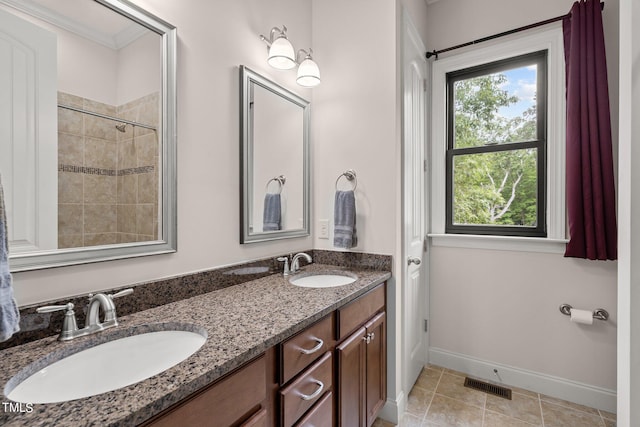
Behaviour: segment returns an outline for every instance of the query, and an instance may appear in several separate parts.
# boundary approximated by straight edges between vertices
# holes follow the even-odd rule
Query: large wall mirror
[[[240,237],[241,243],[255,242],[310,235],[310,205],[309,137],[310,107],[309,102],[244,66],[240,66],[241,98],[241,226]]]
[[[171,252],[176,251],[176,93],[176,32],[174,27],[126,0],[0,0],[0,99],[0,175],[5,198],[11,272]]]

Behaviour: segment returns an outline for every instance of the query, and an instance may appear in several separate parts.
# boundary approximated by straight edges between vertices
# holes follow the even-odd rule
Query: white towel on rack
[[[16,302],[13,295],[12,280],[9,268],[8,257],[8,240],[6,224],[6,218],[2,185],[0,179],[0,342],[5,341],[11,338],[13,334],[19,331],[19,325],[20,317]]]
[[[335,194],[334,211],[334,246],[341,248],[351,248],[357,246],[356,221],[356,216],[355,195],[353,190],[343,191],[337,190]]]

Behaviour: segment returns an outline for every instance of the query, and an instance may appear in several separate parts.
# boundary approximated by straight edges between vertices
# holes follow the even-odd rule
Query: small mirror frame
[[[287,238],[304,237],[310,235],[310,110],[310,103],[301,97],[253,71],[242,64],[240,70],[240,181],[241,185],[240,192],[240,244],[261,242]],[[284,99],[301,107],[303,112],[303,134],[302,138],[303,152],[303,228],[297,229],[250,233],[251,211],[250,206],[253,190],[252,179],[253,153],[250,128],[250,84],[256,84]]]
[[[162,205],[162,240],[78,248],[10,255],[10,272],[17,272],[73,265],[168,253],[177,252],[177,166],[176,123],[177,119],[176,102],[176,92],[177,36],[175,27],[127,0],[93,0],[153,31],[162,37],[162,175],[161,183]]]

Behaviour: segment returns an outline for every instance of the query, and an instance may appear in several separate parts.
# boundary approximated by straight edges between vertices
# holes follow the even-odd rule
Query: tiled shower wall
[[[158,135],[156,131],[126,124],[123,133],[117,129],[118,122],[59,107],[58,112],[58,247],[65,248],[154,240],[158,238],[158,169],[159,162]],[[120,106],[112,106],[76,96],[59,92],[58,97],[59,104],[71,106],[113,117],[117,117],[157,127],[159,118],[158,94],[152,94]]]

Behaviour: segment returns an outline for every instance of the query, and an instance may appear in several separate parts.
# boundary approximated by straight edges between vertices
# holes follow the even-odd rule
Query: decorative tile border
[[[81,173],[91,175],[114,176],[119,176],[139,174],[152,172],[156,169],[154,165],[131,168],[128,168],[119,170],[111,169],[80,166],[61,164],[59,164],[58,171],[64,172]]]
[[[123,316],[203,294],[250,281],[273,274],[282,272],[282,264],[276,261],[276,256],[242,264],[173,277],[144,283],[136,284],[134,293],[117,301],[117,316]],[[20,308],[20,331],[9,340],[0,344],[0,350],[58,334],[63,321],[64,313],[59,312],[40,314],[35,311],[37,307],[45,305],[63,305],[71,301],[76,308],[77,323],[84,326],[88,299],[85,295],[67,299],[40,303],[35,305]],[[312,257],[314,263],[339,266],[356,269],[364,269],[380,271],[392,271],[392,256],[361,253],[320,250],[306,250]],[[108,290],[103,292],[112,293],[131,287],[131,285]]]

